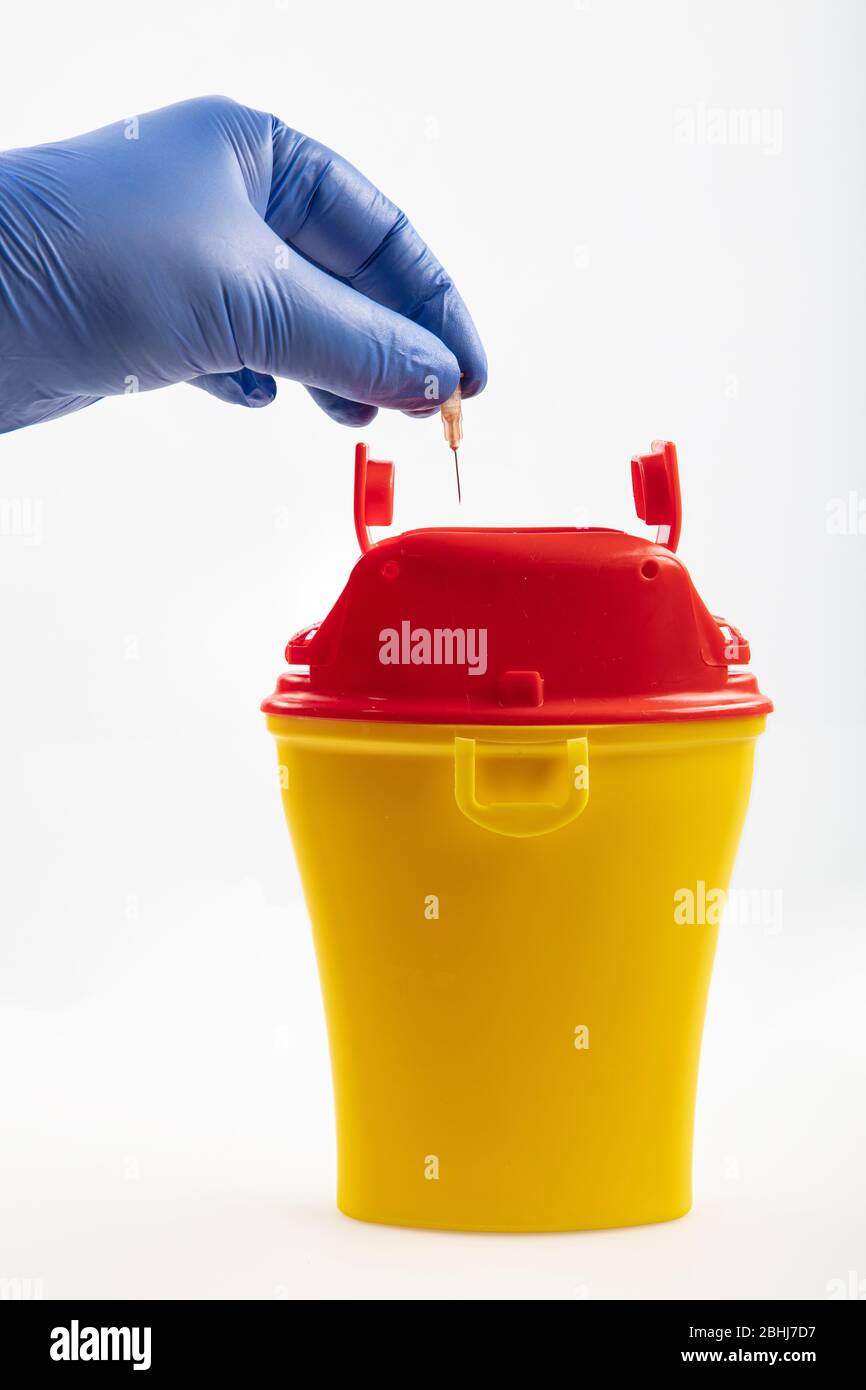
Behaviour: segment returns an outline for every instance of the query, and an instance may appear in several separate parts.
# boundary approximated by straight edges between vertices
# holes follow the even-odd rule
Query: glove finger
[[[307,386],[308,392],[320,408],[335,422],[357,428],[367,427],[376,417],[378,411],[375,406],[347,399],[316,387]]]
[[[214,373],[192,378],[188,383],[205,391],[222,401],[251,408],[260,408],[271,403],[275,397],[277,390],[276,383],[270,375],[255,372],[245,367],[237,371],[226,373]]]
[[[468,397],[482,391],[487,379],[486,355],[469,312],[449,276],[403,213],[355,168],[335,152],[275,120],[273,136],[274,160],[271,193],[266,215],[267,224],[302,255],[363,294],[429,330],[452,350],[461,366],[463,394]]]

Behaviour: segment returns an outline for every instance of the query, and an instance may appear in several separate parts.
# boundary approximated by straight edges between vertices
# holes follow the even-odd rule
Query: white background
[[[0,148],[57,139],[188,96],[218,91],[279,115],[345,153],[407,211],[460,284],[490,353],[490,389],[466,409],[463,522],[590,522],[634,528],[627,460],[660,434],[678,441],[684,492],[683,556],[709,606],[745,629],[762,684],[778,705],[758,754],[754,795],[734,887],[782,894],[782,919],[724,929],[709,1007],[697,1118],[694,1213],[678,1223],[639,1230],[550,1237],[451,1236],[366,1227],[336,1213],[329,1071],[314,956],[258,702],[272,687],[287,636],[329,609],[355,557],[350,498],[353,433],[334,425],[290,382],[266,411],[235,410],[186,387],[121,399],[0,439],[0,496],[42,509],[40,534],[0,536],[0,914],[0,1279],[38,1280],[44,1295],[354,1298],[826,1297],[835,1280],[866,1281],[863,1186],[864,650],[865,535],[827,533],[830,499],[866,496],[864,460],[864,5],[856,0],[716,0],[370,3],[153,0],[134,6],[53,2],[5,11]],[[457,521],[453,475],[438,423],[382,416],[365,434],[377,455],[397,459],[397,526]],[[773,139],[725,147],[677,140],[685,119],[711,107],[763,109]]]

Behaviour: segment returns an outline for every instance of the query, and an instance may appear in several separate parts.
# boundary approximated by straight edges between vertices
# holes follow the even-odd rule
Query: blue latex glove
[[[471,318],[449,277],[401,212],[344,159],[276,119],[219,96],[181,103],[68,141],[0,154],[0,433],[82,408],[103,397],[187,381],[226,401],[252,406],[268,404],[276,395],[275,375],[303,382],[330,417],[355,427],[369,423],[379,405],[427,416],[454,391],[461,374],[465,397],[484,389],[486,358]]]

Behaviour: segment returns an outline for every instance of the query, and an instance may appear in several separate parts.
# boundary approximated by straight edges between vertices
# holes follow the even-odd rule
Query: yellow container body
[[[703,1019],[717,936],[718,893],[726,892],[749,796],[755,745],[764,717],[574,728],[408,725],[271,715],[267,725],[276,738],[285,808],[313,926],[330,1041],[338,1135],[338,1206],[350,1216],[374,1222],[479,1231],[551,1231],[630,1225],[677,1218],[691,1206],[691,1158],[694,1105]]]

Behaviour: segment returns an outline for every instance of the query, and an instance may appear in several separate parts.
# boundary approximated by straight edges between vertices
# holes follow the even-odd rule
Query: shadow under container
[[[285,810],[312,921],[330,1040],[338,1136],[338,1205],[347,1215],[396,1225],[490,1231],[571,1230],[669,1220],[690,1209],[693,1117],[702,1028],[718,928],[705,918],[707,893],[727,889],[749,797],[755,745],[771,706],[744,667],[749,652],[739,632],[707,612],[674,550],[680,527],[675,450],[666,442],[632,463],[635,497],[641,518],[661,528],[656,543],[603,529],[414,531],[370,545],[365,522],[390,519],[388,464],[356,463],[356,521],[364,553],[329,618],[288,645],[291,666],[264,707],[277,745]]]

